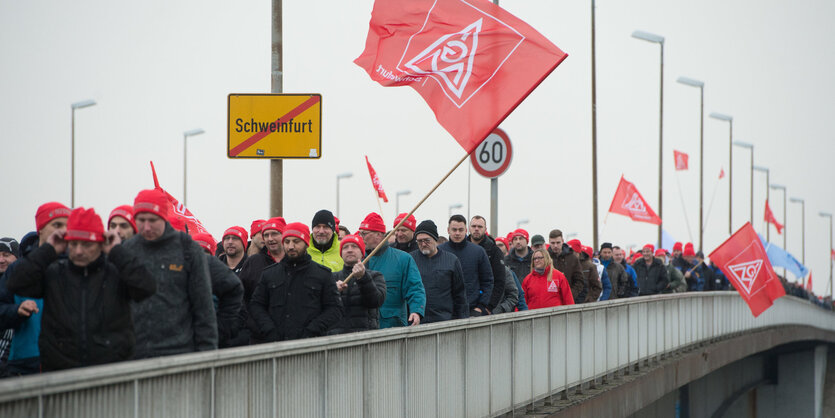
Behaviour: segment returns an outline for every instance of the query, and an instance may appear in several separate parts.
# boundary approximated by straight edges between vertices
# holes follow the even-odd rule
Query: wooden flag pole
[[[379,195],[380,194],[376,192],[376,188],[375,190],[375,194],[377,198],[378,205],[380,212],[381,217],[385,220],[387,218],[385,218],[383,213],[381,201]]]
[[[365,264],[379,251],[398,227],[408,220],[408,219],[428,198],[462,163],[468,159],[470,154],[468,153],[462,157],[460,161],[456,163],[416,205],[408,213],[402,220],[389,231],[371,253],[362,260],[362,263]],[[346,284],[355,276],[353,272],[342,282]]]

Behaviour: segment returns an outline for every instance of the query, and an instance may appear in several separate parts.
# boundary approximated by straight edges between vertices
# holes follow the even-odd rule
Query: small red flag
[[[674,149],[675,167],[676,170],[688,170],[688,163],[689,157],[686,153],[675,150]]]
[[[209,234],[208,230],[201,223],[186,207],[170,194],[162,188],[160,187],[159,183],[153,162],[151,162],[152,171],[155,188],[163,192],[166,196],[171,206],[172,213],[180,216],[185,220],[188,233],[192,236],[201,233]]]
[[[765,205],[765,209],[764,218],[767,223],[772,223],[776,228],[779,235],[781,232],[784,226],[777,221],[772,212],[769,205],[768,200],[766,200]]]
[[[835,249],[831,249],[831,260],[835,260]]]
[[[809,276],[807,280],[805,288],[806,288],[806,290],[811,292],[812,290],[812,274],[810,270]]]
[[[365,70],[373,80],[384,86],[410,86],[420,94],[434,112],[438,121],[469,154],[484,140],[567,56],[564,52],[527,24],[491,2],[483,0],[377,0],[374,4],[364,51],[354,62]]]
[[[719,179],[721,179],[725,177],[725,173],[723,168],[720,168]]]
[[[634,221],[651,223],[652,224],[659,225],[663,222],[650,207],[632,183],[629,182],[622,176],[609,209],[610,212],[628,216]]]
[[[758,316],[772,305],[774,300],[785,295],[785,291],[779,279],[774,272],[761,241],[749,222],[742,227],[709,255],[710,260],[715,263],[731,282],[740,295],[747,303],[754,316]]]
[[[372,184],[378,196],[378,198],[382,198],[384,202],[388,202],[386,195],[379,179],[376,172],[370,163],[367,156],[365,156],[366,161],[369,172],[371,178]]]

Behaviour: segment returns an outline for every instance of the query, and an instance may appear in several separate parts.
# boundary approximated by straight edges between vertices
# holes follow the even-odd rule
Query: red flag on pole
[[[831,260],[835,260],[835,249],[831,249]]]
[[[185,220],[188,233],[192,236],[201,233],[209,233],[207,229],[202,224],[188,209],[170,194],[162,188],[160,187],[159,183],[153,162],[151,162],[152,171],[155,188],[163,192],[171,205],[172,210],[171,214],[177,215],[181,217]]]
[[[764,218],[766,222],[774,225],[777,230],[777,233],[780,234],[784,226],[777,221],[772,212],[769,205],[768,200],[766,200],[765,205],[765,209]]]
[[[367,156],[365,156],[366,161],[369,172],[371,178],[372,184],[379,198],[383,199],[384,202],[388,203],[387,197],[375,170],[370,163]]]
[[[719,179],[721,179],[725,177],[725,173],[723,168],[720,168]]]
[[[652,223],[650,224],[660,225],[662,221],[650,207],[632,183],[629,182],[622,176],[612,202],[609,209],[610,212],[628,216],[634,221]]]
[[[806,288],[806,290],[811,292],[812,290],[812,273],[810,270],[809,276],[807,280],[805,288]]]
[[[379,0],[374,4],[364,51],[354,62],[367,71],[371,78],[384,86],[410,86],[420,94],[434,112],[438,121],[454,138],[469,153],[503,121],[524,98],[567,57],[565,53],[527,24],[491,2],[479,0]]]
[[[774,272],[761,241],[749,222],[742,227],[709,255],[710,260],[715,263],[732,283],[741,296],[747,303],[754,316],[758,316],[772,305],[774,300],[785,295],[785,291],[779,279]]]
[[[676,171],[683,170],[688,170],[688,162],[689,158],[688,154],[675,150],[674,149],[675,167]]]

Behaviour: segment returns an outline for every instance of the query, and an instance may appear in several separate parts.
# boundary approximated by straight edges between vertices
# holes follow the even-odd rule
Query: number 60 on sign
[[[506,171],[512,159],[512,147],[508,135],[502,130],[496,127],[475,149],[470,156],[473,167],[481,176],[488,178],[494,178],[499,176]]]

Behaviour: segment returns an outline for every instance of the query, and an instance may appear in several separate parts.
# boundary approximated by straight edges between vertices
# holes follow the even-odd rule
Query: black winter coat
[[[419,270],[426,294],[426,307],[423,323],[430,323],[469,317],[469,306],[467,300],[467,290],[464,280],[463,270],[459,259],[452,253],[439,249],[433,257],[428,257],[417,250],[410,253]]]
[[[224,262],[213,256],[206,254],[209,271],[211,279],[212,292],[216,305],[215,309],[218,332],[218,347],[223,348],[237,345],[234,340],[242,327],[240,314],[243,298],[243,287],[238,277]]]
[[[632,265],[636,272],[637,276],[637,282],[639,290],[639,295],[649,295],[661,293],[667,286],[669,282],[667,271],[665,266],[658,258],[654,258],[651,265],[647,266],[643,258],[640,258]]]
[[[366,269],[366,273],[362,277],[352,279],[345,290],[340,295],[344,313],[343,318],[328,331],[328,335],[363,331],[379,329],[379,309],[385,300],[387,290],[385,280],[381,272]],[[351,274],[353,267],[346,264],[341,271],[332,273],[333,282],[343,281]]]
[[[338,291],[329,269],[314,262],[306,252],[297,258],[292,260],[286,257],[280,262],[267,267],[263,272],[254,292],[249,308],[249,312],[258,327],[260,334],[265,336],[267,341],[281,341],[320,336],[325,335],[328,329],[340,321],[343,313]]]
[[[103,255],[85,267],[78,267],[67,259],[59,259],[52,245],[44,244],[22,259],[14,273],[8,280],[7,287],[13,292],[22,296],[45,299],[39,346],[43,371],[117,362],[131,359],[134,351],[135,337],[129,300],[142,301],[156,292],[156,282],[140,261],[121,245],[114,246],[108,256]]]
[[[504,256],[501,250],[496,246],[493,238],[485,235],[481,242],[476,244],[480,246],[485,250],[490,264],[494,279],[491,294],[487,308],[492,312],[502,301],[506,287],[505,285],[506,281],[501,279],[505,276],[505,269]],[[467,240],[471,240],[470,236]]]

